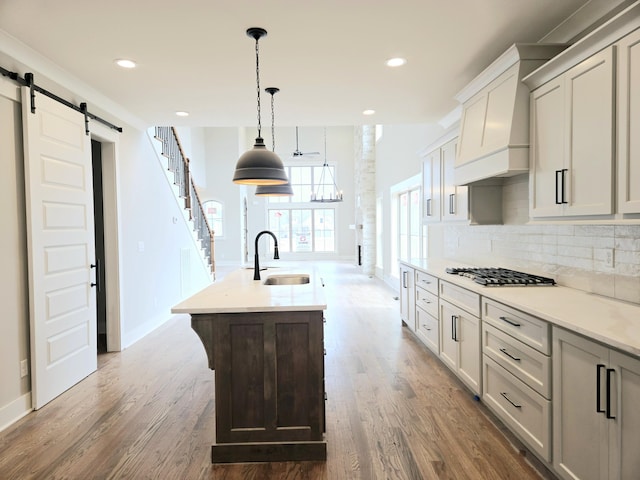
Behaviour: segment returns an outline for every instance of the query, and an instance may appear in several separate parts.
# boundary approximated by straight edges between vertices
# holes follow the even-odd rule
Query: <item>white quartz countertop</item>
[[[240,268],[226,275],[221,281],[212,284],[173,307],[171,312],[195,314],[218,313],[264,312],[275,311],[306,311],[325,310],[327,307],[321,279],[311,266],[305,268],[287,267],[270,267],[260,272],[262,280],[253,280],[254,268]],[[310,275],[310,283],[297,285],[264,285],[264,281],[270,276],[303,273]]]
[[[589,337],[620,350],[640,357],[640,306],[574,289],[560,286],[519,286],[491,287],[483,286],[466,277],[446,273],[446,267],[468,266],[449,261],[439,260],[413,260],[400,262],[477,293],[481,295],[535,316],[561,327]]]

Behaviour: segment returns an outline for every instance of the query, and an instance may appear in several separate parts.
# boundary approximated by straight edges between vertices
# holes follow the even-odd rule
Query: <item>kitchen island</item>
[[[320,279],[311,274],[309,283],[282,285],[265,285],[269,277],[285,277],[300,274],[293,268],[270,268],[262,272],[262,280],[253,280],[253,269],[239,269],[229,274],[220,282],[211,285],[172,308],[172,313],[190,313],[192,327],[203,343],[208,359],[209,368],[215,371],[215,404],[216,442],[212,447],[212,463],[318,460],[326,460],[324,388],[323,311],[327,308]]]

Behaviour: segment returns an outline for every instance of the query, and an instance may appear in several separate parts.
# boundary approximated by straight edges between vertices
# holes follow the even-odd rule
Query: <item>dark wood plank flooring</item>
[[[211,465],[209,452],[215,437],[213,402],[214,373],[208,369],[203,346],[190,328],[189,316],[177,316],[124,352],[100,355],[98,371],[41,409],[0,432],[0,480],[47,479],[253,479],[330,480],[507,479],[522,480],[554,477],[547,472],[533,469],[528,461],[533,456],[503,434],[501,425],[446,368],[401,324],[393,291],[379,281],[360,274],[357,267],[344,263],[321,263],[329,307],[325,326],[328,460],[324,462],[283,462],[252,464]]]

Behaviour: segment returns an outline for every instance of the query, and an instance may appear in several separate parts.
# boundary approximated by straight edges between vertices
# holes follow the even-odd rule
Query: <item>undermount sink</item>
[[[283,274],[281,275],[271,275],[264,281],[264,285],[297,285],[306,284],[310,283],[310,279],[308,274]]]

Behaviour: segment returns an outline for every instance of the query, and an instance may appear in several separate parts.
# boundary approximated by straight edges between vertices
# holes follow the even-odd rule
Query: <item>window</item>
[[[209,226],[214,233],[214,236],[220,238],[224,236],[223,219],[223,207],[222,203],[214,200],[211,200],[203,202],[203,209]]]
[[[336,252],[335,218],[336,214],[335,209],[327,204],[310,202],[311,192],[316,191],[321,178],[322,166],[301,165],[284,167],[287,171],[294,194],[290,197],[267,197],[268,201],[267,211],[269,228],[278,238],[279,249],[280,253],[304,253],[325,252],[332,253]],[[324,178],[323,184],[331,184],[331,179]],[[331,166],[331,170],[334,175],[335,167]]]
[[[420,176],[418,175],[392,187],[392,206],[391,210],[392,242],[391,247],[396,259],[408,260],[414,258],[421,258],[424,252],[421,217],[420,212],[421,186],[419,186]],[[393,275],[397,275],[397,265],[395,261],[391,265]]]

